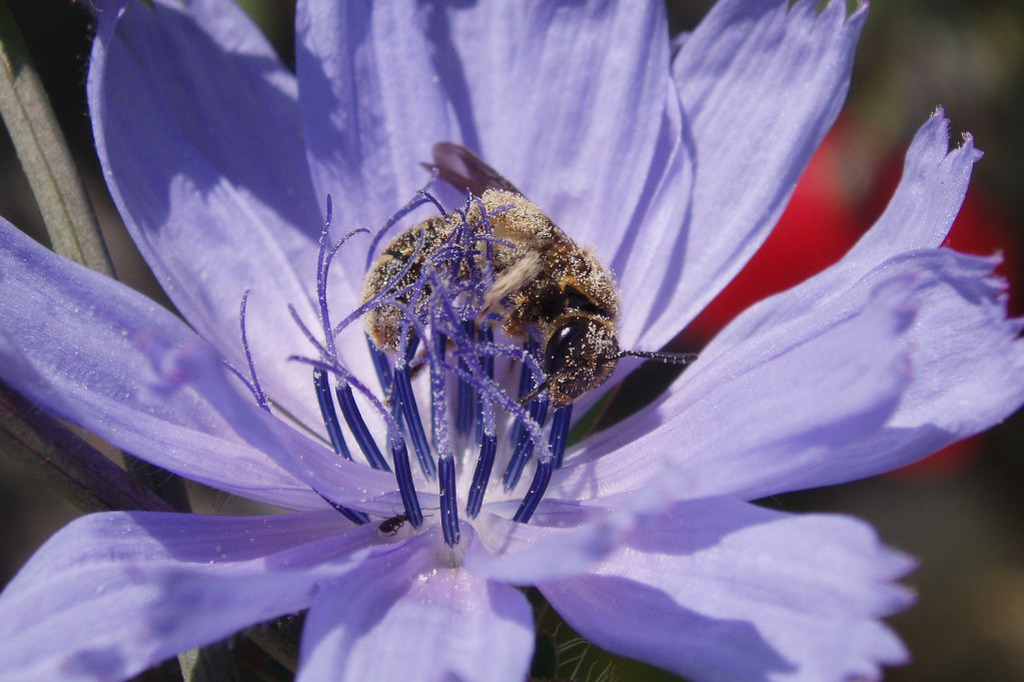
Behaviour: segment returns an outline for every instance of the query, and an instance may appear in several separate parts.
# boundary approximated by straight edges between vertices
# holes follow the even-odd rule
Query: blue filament
[[[478,515],[481,509],[483,500],[493,467],[497,445],[497,438],[495,434],[484,433],[469,493],[466,511],[469,517],[474,518]]]
[[[443,369],[443,365],[446,353],[446,349],[447,339],[446,335],[440,332],[435,332],[432,340],[434,347],[434,351],[437,361],[431,364],[430,368],[432,385],[444,382]],[[441,422],[440,419],[447,418],[437,413],[444,408],[437,400],[431,400],[431,423],[432,427],[431,440],[436,449],[438,445],[438,426]],[[436,372],[441,374],[435,377]]]
[[[419,528],[423,521],[423,516],[416,491],[411,469],[407,448],[403,440],[392,437],[391,442],[391,449],[395,470],[396,480],[405,512],[414,528]]]
[[[512,456],[509,461],[503,476],[504,485],[506,490],[511,490],[518,484],[523,470],[529,460],[534,448],[534,441],[532,437],[524,428]],[[546,394],[540,396],[531,403],[529,417],[542,427],[546,418],[549,401]]]
[[[331,396],[327,373],[319,369],[313,369],[314,384],[320,409],[329,437],[332,447],[336,453],[351,461],[352,457],[343,436],[333,400]]]
[[[554,468],[561,468],[564,454],[566,448],[572,413],[572,405],[570,404],[565,406],[557,408],[554,412],[549,440],[549,444],[554,464]]]
[[[518,247],[494,236],[486,208],[480,198],[469,197],[464,210],[443,214],[449,232],[420,230],[415,253],[405,256],[401,271],[334,327],[328,316],[327,279],[334,256],[352,233],[337,242],[330,242],[331,205],[321,239],[317,278],[323,340],[306,329],[295,310],[292,315],[319,358],[294,358],[315,367],[314,380],[322,415],[334,450],[351,459],[334,401],[336,397],[345,424],[372,468],[393,471],[406,517],[414,529],[422,526],[424,518],[417,491],[410,451],[414,451],[424,478],[438,480],[440,523],[446,545],[455,546],[461,539],[460,511],[475,519],[480,513],[498,456],[497,410],[503,410],[511,419],[508,465],[501,474],[506,491],[517,487],[531,458],[537,460],[533,477],[513,520],[528,523],[541,503],[555,468],[562,466],[572,413],[571,405],[552,410],[545,392],[527,403],[521,399],[545,379],[538,365],[539,343],[526,339],[521,350],[504,338],[496,345],[493,325],[501,324],[505,313],[481,309],[494,282],[497,251]],[[383,305],[398,316],[399,346],[392,355],[379,350],[367,336],[370,356],[383,393],[370,390],[342,363],[333,344],[338,334],[351,323]],[[475,442],[479,448],[464,510],[459,508],[456,448]],[[391,462],[374,440],[353,396],[358,391],[387,424]],[[412,375],[425,363],[430,373],[431,430],[428,438],[412,386]],[[510,388],[495,380],[495,356],[522,363],[517,402]],[[374,236],[367,255],[368,268],[386,232],[417,205],[437,201],[423,190]],[[367,515],[330,503],[354,523],[368,523]],[[259,385],[238,373],[259,399]],[[548,435],[543,430],[548,411],[554,412]],[[335,374],[334,395],[327,373]]]
[[[456,474],[454,457],[448,456],[439,459],[439,493],[441,524],[445,541],[450,547],[458,544],[460,537],[460,528],[459,523],[455,480]]]
[[[355,401],[351,387],[347,383],[336,386],[336,393],[342,413],[356,441],[371,467],[380,470],[390,471],[390,468],[382,455],[367,426]]]
[[[518,389],[518,398],[521,399],[527,395],[534,385],[534,374],[529,365],[524,362],[521,371]],[[513,444],[518,444],[523,434],[524,430],[523,424],[517,419],[510,430],[510,442]],[[524,351],[535,358],[539,350],[539,344],[531,340],[527,340],[524,344]]]
[[[548,486],[554,465],[553,459],[538,460],[538,462],[534,477],[529,489],[515,515],[512,520],[521,523],[527,523],[530,519],[540,502]]]
[[[415,400],[408,371],[407,369],[396,367],[393,374],[394,396],[397,400],[398,408],[404,419],[412,439],[414,448],[424,476],[432,480],[436,474],[436,468],[425,433],[421,418]]]
[[[385,395],[390,394],[392,389],[391,370],[390,362],[386,354],[375,346],[371,339],[367,335],[366,339],[372,361],[380,384]]]
[[[240,327],[242,348],[247,362],[251,382],[247,380],[239,373],[235,370],[236,375],[240,377],[253,394],[259,406],[265,410],[269,410],[269,405],[266,396],[261,387],[255,367],[254,361],[248,341],[246,319],[247,301],[251,290],[247,289],[243,294],[240,306]]]
[[[321,498],[325,500],[329,505],[348,519],[357,525],[363,525],[369,523],[369,516],[360,511],[350,509],[334,502],[321,494]]]
[[[334,451],[351,461],[352,457],[344,440],[331,395],[327,373],[320,369],[314,369],[313,374],[315,388],[320,408]],[[369,518],[365,513],[345,507],[334,502],[321,494],[320,496],[338,512],[357,525],[362,525],[369,522]]]
[[[464,379],[460,378],[458,384],[456,422],[456,431],[461,436],[468,434],[473,425],[474,417],[474,401],[472,385]],[[473,339],[476,326],[472,321],[466,321],[463,326],[468,339]],[[465,373],[469,371],[465,359],[460,357],[459,366]]]
[[[404,366],[408,367],[414,358],[420,343],[420,339],[419,336],[413,335],[408,340],[406,345]]]
[[[485,426],[484,422],[485,404],[486,399],[482,394],[478,394],[477,399],[476,428],[476,444],[481,445],[483,441]],[[487,353],[482,353],[480,359],[481,367],[484,377],[489,380],[493,380],[494,376],[494,358],[493,354]],[[488,345],[492,345],[494,339],[492,326],[484,324],[480,326],[478,332],[478,336],[481,341]]]

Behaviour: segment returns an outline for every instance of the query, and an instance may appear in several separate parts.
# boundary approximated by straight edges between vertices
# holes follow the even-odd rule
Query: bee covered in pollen
[[[490,230],[486,249],[480,249],[476,268],[492,273],[479,306],[479,319],[496,313],[503,333],[508,337],[535,341],[541,350],[538,360],[545,379],[521,400],[525,402],[545,391],[553,407],[570,405],[586,392],[603,384],[612,374],[620,357],[631,355],[677,363],[689,362],[694,356],[620,350],[616,332],[620,300],[611,272],[588,250],[574,243],[545,213],[477,155],[463,146],[447,142],[434,145],[432,169],[447,183],[478,198],[464,214],[456,212],[430,218],[404,231],[387,244],[365,277],[363,296],[364,304],[388,286],[396,290],[410,289],[422,277],[424,264],[450,241],[461,225],[478,223],[486,214]],[[406,311],[387,305],[370,309],[364,319],[371,340],[378,349],[393,352],[399,348]],[[401,301],[416,308],[408,298]]]

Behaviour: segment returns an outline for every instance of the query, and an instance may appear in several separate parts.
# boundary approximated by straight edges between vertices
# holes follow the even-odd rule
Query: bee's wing
[[[423,164],[432,171],[437,171],[440,178],[459,190],[467,190],[480,197],[486,189],[500,189],[522,194],[515,186],[468,148],[458,144],[449,142],[442,142],[434,145],[432,152],[434,164]]]

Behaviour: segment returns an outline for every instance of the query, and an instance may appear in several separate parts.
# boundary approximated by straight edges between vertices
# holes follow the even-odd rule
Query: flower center
[[[327,302],[327,280],[333,258],[354,232],[331,244],[331,201],[320,243],[317,284],[320,320],[325,341],[321,343],[302,323],[293,309],[293,317],[319,352],[320,358],[292,358],[313,366],[313,384],[331,446],[341,456],[353,460],[342,426],[342,419],[369,467],[393,472],[404,510],[403,519],[418,529],[424,518],[416,484],[437,486],[444,540],[454,547],[460,540],[460,511],[473,518],[479,515],[492,478],[500,476],[505,497],[516,487],[530,463],[536,463],[533,478],[514,515],[516,522],[528,522],[544,495],[553,470],[561,465],[571,418],[571,404],[556,406],[549,431],[543,430],[549,409],[539,337],[526,323],[517,325],[523,338],[502,334],[498,341],[494,330],[509,329],[507,308],[502,304],[501,262],[519,247],[495,236],[492,220],[515,206],[502,206],[471,196],[462,208],[449,213],[424,190],[380,230],[370,244],[362,304],[337,325],[332,325]],[[365,323],[370,353],[380,386],[380,397],[340,362],[335,345],[336,336],[357,319]],[[400,233],[375,256],[376,249],[385,233],[412,210],[430,202],[442,213]],[[354,397],[354,390],[362,394],[386,426],[389,462],[375,441]],[[423,421],[412,379],[426,370],[429,384],[429,437]],[[461,510],[457,487],[460,469],[471,479]],[[502,359],[502,377],[518,374],[518,392],[495,374],[495,359]],[[366,514],[331,504],[356,523],[368,523]],[[418,471],[412,469],[409,444],[417,459]]]

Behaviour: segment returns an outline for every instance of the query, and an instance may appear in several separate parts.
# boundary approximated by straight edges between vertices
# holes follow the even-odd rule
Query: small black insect
[[[395,536],[404,524],[409,519],[408,514],[403,512],[403,513],[397,515],[384,520],[379,524],[379,530],[382,534],[390,536]]]

